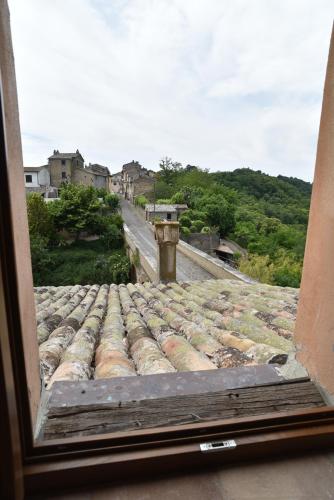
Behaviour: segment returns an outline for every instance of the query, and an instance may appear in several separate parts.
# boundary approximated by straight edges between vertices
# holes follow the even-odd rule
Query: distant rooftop
[[[81,380],[213,369],[272,363],[288,366],[295,350],[293,336],[298,297],[298,289],[277,287],[263,284],[248,284],[233,280],[209,280],[204,281],[157,284],[99,285],[52,287],[40,287],[35,289],[35,295],[41,368],[46,385],[61,380]]]
[[[157,205],[151,204],[146,204],[145,207],[145,211],[152,212],[176,212],[176,209],[174,205],[162,204],[155,204]]]
[[[49,166],[47,165],[43,165],[41,166],[30,166],[24,167],[24,172],[39,172],[42,168],[46,168]]]
[[[75,153],[60,153],[59,150],[54,150],[53,155],[50,156],[49,159],[71,159],[75,157],[79,156],[83,159],[82,155],[81,154],[77,149]]]

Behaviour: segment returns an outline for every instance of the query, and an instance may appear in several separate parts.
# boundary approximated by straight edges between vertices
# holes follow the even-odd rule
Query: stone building
[[[127,199],[133,203],[136,196],[141,195],[146,195],[153,192],[154,188],[154,181],[155,173],[152,171],[142,167],[139,162],[134,160],[131,162],[123,165],[121,175],[122,173],[122,181],[121,192],[124,196]]]
[[[145,207],[145,220],[152,222],[158,216],[161,220],[168,221],[177,221],[177,211],[174,205],[147,204]]]
[[[93,164],[89,163],[88,167],[84,167],[87,172],[88,170],[92,172],[94,176],[94,186],[97,188],[103,188],[109,191],[109,183],[110,173],[108,168],[99,164]]]
[[[97,164],[90,164],[87,166],[84,165],[84,159],[78,149],[75,153],[61,153],[57,150],[54,150],[54,154],[49,157],[49,165],[52,185],[58,187],[65,182],[77,184],[91,185],[97,188],[102,188],[109,189],[109,179],[110,173],[107,167]]]
[[[34,191],[41,192],[42,194],[46,192],[45,186],[52,186],[53,190],[60,187],[64,183],[82,184],[99,188],[104,188],[109,192],[109,181],[110,173],[107,167],[97,164],[90,164],[85,167],[83,155],[77,149],[75,153],[60,153],[59,150],[54,150],[53,154],[48,159],[48,164],[40,167],[24,167],[26,191]]]
[[[117,172],[119,173],[112,174],[109,178],[109,191],[114,193],[117,194],[122,194],[123,191],[122,186],[122,172]]]

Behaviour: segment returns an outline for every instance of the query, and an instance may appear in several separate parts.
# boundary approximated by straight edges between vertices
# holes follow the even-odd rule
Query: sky
[[[124,163],[137,159],[146,168],[157,170],[162,156],[168,156],[184,165],[191,164],[214,171],[248,167],[274,175],[294,176],[311,181],[313,177],[322,95],[330,37],[334,14],[334,0],[9,0],[18,91],[24,162],[25,166],[44,164],[55,148],[62,152],[72,152],[79,149],[87,163],[98,163],[108,166],[111,172],[118,172]]]

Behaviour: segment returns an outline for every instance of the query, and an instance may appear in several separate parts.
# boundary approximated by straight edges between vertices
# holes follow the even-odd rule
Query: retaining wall
[[[180,241],[177,246],[177,250],[214,276],[215,277],[221,279],[234,279],[242,281],[246,283],[256,283],[256,281],[225,263],[190,245],[184,241]]]
[[[151,257],[151,256],[142,251],[139,250],[139,244],[136,238],[130,231],[127,225],[124,223],[124,237],[126,246],[128,247],[132,256],[132,260],[135,266],[138,267],[138,263],[147,276],[149,281],[153,282],[157,282],[157,274],[156,263]]]

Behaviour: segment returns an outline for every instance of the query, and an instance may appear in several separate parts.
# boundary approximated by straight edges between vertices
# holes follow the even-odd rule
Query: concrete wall
[[[181,234],[181,239],[187,243],[202,251],[215,256],[214,250],[219,246],[220,240],[218,233],[212,234],[192,233],[191,235],[185,236]]]
[[[50,174],[48,168],[44,167],[40,169],[40,170],[38,173],[38,182],[40,186],[50,186]]]
[[[25,186],[29,188],[37,188],[39,187],[38,178],[38,172],[25,172],[24,175],[25,182]],[[32,181],[31,182],[27,182],[27,176],[31,176]]]
[[[136,265],[137,277],[143,276],[142,280],[140,281],[146,281],[157,282],[157,274],[156,263],[152,261],[151,256],[142,251],[141,253],[139,250],[139,244],[136,238],[130,231],[126,224],[124,224],[124,234],[125,244],[127,248],[128,254],[132,263]],[[146,274],[147,279],[144,277]],[[144,271],[145,275],[142,275]]]

